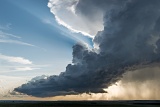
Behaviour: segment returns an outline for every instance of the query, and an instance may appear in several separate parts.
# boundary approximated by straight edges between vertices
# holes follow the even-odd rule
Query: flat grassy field
[[[150,103],[146,102],[135,102],[119,101],[52,101],[54,102],[48,101],[49,102],[41,101],[43,102],[35,101],[37,102],[32,101],[28,102],[26,101],[22,102],[24,101],[19,102],[15,101],[10,101],[8,102],[0,102],[0,107],[160,107],[160,103],[155,102]]]

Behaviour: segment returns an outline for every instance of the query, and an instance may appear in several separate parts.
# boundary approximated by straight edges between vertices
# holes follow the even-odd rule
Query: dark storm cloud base
[[[150,107],[160,107],[160,101],[158,100],[129,100],[131,101],[128,100],[124,101],[0,101],[0,107],[87,107],[91,106],[96,107],[147,107],[145,106]]]

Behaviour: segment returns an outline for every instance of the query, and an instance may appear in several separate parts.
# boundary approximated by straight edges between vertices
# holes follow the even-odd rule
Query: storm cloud
[[[160,65],[158,64],[153,64],[145,66],[143,68],[139,68],[139,69],[127,72],[123,75],[123,78],[114,85],[111,86],[105,90],[109,92],[105,95],[101,95],[99,98],[99,100],[105,99],[116,100],[151,100],[156,100],[160,99],[160,91],[159,93],[160,86],[160,82],[159,84],[160,78]]]
[[[93,20],[93,24],[96,18],[91,16],[97,15],[97,11],[93,9],[97,9],[103,13],[103,31],[99,31],[95,37],[94,36],[93,42],[95,47],[93,49],[89,49],[84,45],[80,44],[76,44],[73,48],[73,57],[72,64],[68,64],[65,72],[63,72],[59,75],[55,75],[47,77],[40,78],[38,79],[34,78],[29,82],[15,89],[15,91],[29,95],[40,97],[49,97],[63,95],[69,95],[87,93],[105,93],[107,92],[103,89],[108,87],[116,82],[122,78],[122,76],[126,71],[140,68],[141,66],[148,65],[155,63],[159,63],[160,59],[160,1],[158,0],[95,0],[75,0],[76,2],[75,13],[83,15],[87,19]],[[92,27],[99,27],[95,25]]]
[[[91,4],[90,10],[91,10],[95,9],[93,10],[97,13],[91,14],[89,15],[92,15],[92,18],[86,17],[86,14],[83,14],[81,6],[82,5],[78,6],[77,5],[81,4],[79,0],[49,0],[48,6],[50,9],[51,13],[53,13],[54,14],[56,19],[59,24],[64,26],[70,30],[74,32],[81,33],[84,35],[94,38],[93,37],[96,35],[97,31],[103,30],[103,15],[102,11],[100,11],[96,6],[94,9],[92,5]],[[86,6],[82,6],[86,8],[87,4],[85,3],[84,3]],[[77,7],[80,7],[79,11],[78,11]]]

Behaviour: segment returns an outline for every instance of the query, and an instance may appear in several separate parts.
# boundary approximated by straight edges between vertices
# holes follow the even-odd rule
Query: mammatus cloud
[[[98,33],[93,40],[94,44],[99,48],[90,50],[83,45],[79,44],[73,46],[73,57],[72,64],[67,64],[66,71],[57,76],[52,76],[33,81],[33,80],[15,89],[15,91],[38,97],[49,97],[54,96],[75,94],[90,93],[107,93],[104,89],[108,87],[116,82],[121,79],[123,74],[129,70],[138,69],[144,66],[160,62],[160,38],[159,40],[160,32],[160,0],[145,1],[147,0],[81,0],[73,2],[72,0],[70,6],[74,3],[76,3],[75,8],[75,13],[77,12],[86,15],[92,20],[90,16],[94,16],[96,14],[91,10],[94,8],[98,8],[103,14],[103,22],[104,30],[98,32]],[[55,8],[61,8],[61,4],[67,11],[66,3],[65,0],[61,2]],[[58,15],[67,15],[63,11],[59,11]],[[49,1],[52,5],[48,7],[53,7],[54,7],[55,3],[51,0]],[[86,27],[90,30],[90,25]],[[59,0],[54,1],[59,3]],[[71,22],[68,19],[66,22]],[[93,24],[94,28],[97,25]],[[77,20],[71,20],[77,22]],[[95,32],[96,30],[92,30]],[[55,9],[53,8],[52,11]]]

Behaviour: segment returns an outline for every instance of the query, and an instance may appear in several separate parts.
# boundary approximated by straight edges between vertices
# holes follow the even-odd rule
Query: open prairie
[[[160,101],[152,101],[148,100],[150,101],[1,101],[0,103],[0,107],[92,107],[90,106],[97,107],[160,107]]]

